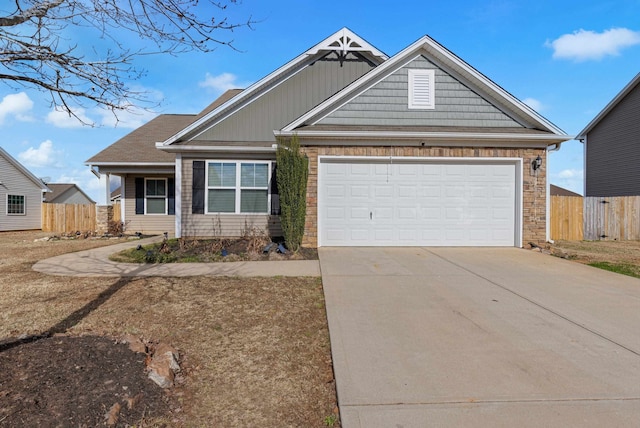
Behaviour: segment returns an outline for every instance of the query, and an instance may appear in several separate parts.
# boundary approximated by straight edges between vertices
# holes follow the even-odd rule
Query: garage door
[[[392,160],[347,160],[336,158],[325,158],[320,161],[318,191],[318,221],[319,245],[324,246],[514,246],[517,242],[516,223],[517,173],[515,161],[466,161]]]

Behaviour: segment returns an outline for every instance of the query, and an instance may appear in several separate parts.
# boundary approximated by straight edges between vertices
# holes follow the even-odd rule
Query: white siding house
[[[4,150],[0,147],[0,231],[42,229],[42,207],[43,192],[50,192],[47,186]]]

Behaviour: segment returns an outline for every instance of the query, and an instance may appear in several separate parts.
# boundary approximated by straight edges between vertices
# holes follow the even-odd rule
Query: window
[[[408,69],[408,108],[413,109],[435,109],[435,70],[413,69]]]
[[[145,214],[167,214],[167,183],[166,179],[145,179]]]
[[[207,213],[269,213],[269,196],[270,162],[257,162],[213,161],[207,163]]]
[[[25,196],[23,195],[12,195],[8,194],[7,197],[7,215],[25,215],[26,211]]]

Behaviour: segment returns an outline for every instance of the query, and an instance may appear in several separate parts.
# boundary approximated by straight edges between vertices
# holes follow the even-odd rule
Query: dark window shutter
[[[204,214],[205,192],[205,161],[193,161],[192,197],[192,214]]]
[[[144,177],[135,177],[135,214],[144,214]]]
[[[175,179],[173,178],[168,178],[167,182],[168,192],[168,214],[171,215],[175,215]]]
[[[270,189],[271,195],[271,215],[280,215],[280,211],[279,194],[277,182],[277,164],[273,163]]]

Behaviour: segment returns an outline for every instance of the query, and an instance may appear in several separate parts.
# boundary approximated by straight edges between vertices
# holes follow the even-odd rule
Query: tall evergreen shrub
[[[308,172],[308,159],[301,153],[299,139],[295,135],[289,139],[280,139],[276,155],[276,176],[280,201],[281,221],[286,247],[295,253],[301,245],[304,232],[306,209],[306,195]]]

